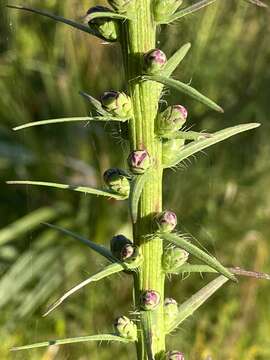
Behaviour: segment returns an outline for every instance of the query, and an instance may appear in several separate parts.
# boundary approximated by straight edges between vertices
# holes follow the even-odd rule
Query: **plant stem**
[[[136,0],[136,10],[134,19],[125,23],[122,42],[125,67],[129,90],[133,105],[134,117],[129,123],[130,150],[146,149],[150,155],[152,162],[151,176],[145,185],[140,201],[137,221],[133,228],[135,245],[140,246],[144,261],[140,271],[134,276],[135,286],[135,307],[139,310],[139,301],[142,290],[154,290],[159,292],[161,296],[161,303],[154,311],[140,311],[141,320],[144,324],[144,333],[139,328],[137,349],[139,360],[147,359],[146,339],[151,342],[153,356],[165,351],[165,337],[163,313],[164,285],[164,275],[162,271],[162,258],[163,248],[162,241],[157,238],[149,240],[145,236],[153,233],[153,217],[162,210],[162,149],[160,140],[155,135],[155,118],[157,113],[160,85],[147,81],[142,83],[138,77],[143,73],[143,54],[156,47],[156,27],[152,19],[151,0]]]

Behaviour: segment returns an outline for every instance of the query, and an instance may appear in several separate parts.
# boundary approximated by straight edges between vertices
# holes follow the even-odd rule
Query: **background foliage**
[[[74,284],[101,267],[101,260],[72,240],[39,224],[43,222],[53,222],[84,235],[97,242],[108,244],[111,237],[118,233],[130,234],[126,204],[68,192],[27,187],[8,187],[3,181],[10,179],[29,179],[98,186],[102,184],[102,174],[108,167],[123,166],[127,153],[126,144],[117,137],[115,126],[95,124],[57,125],[30,129],[15,133],[10,128],[29,121],[68,116],[86,116],[89,112],[88,106],[78,94],[78,90],[85,90],[98,97],[104,90],[125,88],[119,46],[105,45],[99,40],[40,17],[0,8],[0,167],[2,184],[0,191],[0,326],[1,336],[0,359],[90,359],[133,358],[132,350],[119,345],[81,345],[11,354],[8,349],[14,345],[29,343],[45,339],[92,334],[105,330],[110,331],[115,317],[131,310],[131,285],[126,276],[116,277],[82,290],[48,318],[41,317],[47,305]],[[226,264],[270,272],[269,249],[270,182],[269,159],[269,139],[270,29],[269,12],[239,1],[222,1],[168,29],[162,35],[160,46],[169,55],[185,42],[191,41],[192,49],[175,76],[183,81],[191,81],[194,86],[221,104],[226,110],[225,115],[217,115],[191,100],[168,92],[168,101],[182,103],[190,109],[189,125],[196,130],[214,130],[244,122],[262,122],[262,127],[252,132],[238,136],[207,151],[207,155],[200,155],[177,172],[167,171],[165,186],[165,207],[177,210],[182,231],[189,234]],[[270,358],[270,321],[269,304],[270,288],[268,283],[243,279],[239,285],[228,284],[204,306],[170,340],[171,346],[183,350],[188,360],[266,360]],[[44,8],[71,18],[79,19],[94,2],[83,1],[29,0],[26,4]],[[182,302],[206,282],[198,274],[183,280],[173,278],[167,290],[168,295]],[[2,0],[0,5],[14,2]]]

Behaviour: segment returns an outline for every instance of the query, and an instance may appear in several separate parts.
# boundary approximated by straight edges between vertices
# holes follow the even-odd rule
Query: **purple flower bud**
[[[158,227],[159,231],[166,233],[172,232],[175,228],[177,224],[177,217],[175,213],[171,211],[167,210],[164,211],[156,216],[155,219],[156,223]]]
[[[147,151],[145,150],[136,150],[132,152],[131,153],[128,158],[128,164],[131,171],[135,174],[142,174],[149,168],[151,164],[150,157]]]
[[[111,11],[110,9],[102,6],[95,6],[90,8],[87,12],[86,20],[87,19],[88,20],[88,24],[95,34],[97,36],[107,41],[113,42],[117,40],[118,34],[118,23],[114,19],[106,18],[96,18],[91,20],[91,14],[98,12],[104,12]]]
[[[163,269],[166,273],[178,273],[178,272],[182,265],[183,265],[187,262],[189,255],[190,254],[183,249],[175,247],[170,247],[164,251],[163,257],[162,261]]]
[[[112,168],[107,170],[103,173],[103,178],[105,183],[109,189],[119,194],[119,195],[123,195],[125,197],[129,197],[130,185],[128,178],[128,174],[124,171],[120,169],[116,168]]]
[[[167,61],[166,54],[159,49],[152,49],[144,55],[144,69],[147,74],[155,74],[161,71],[165,65]]]
[[[111,91],[106,91],[101,97],[101,102],[104,109],[116,117],[128,119],[132,116],[132,106],[130,97],[125,94],[121,92]]]
[[[130,319],[125,316],[120,316],[122,317],[119,317],[115,320],[114,327],[117,334],[118,335],[127,339],[134,340],[138,339],[137,338],[137,328],[135,324]]]
[[[152,310],[156,308],[159,305],[160,301],[160,294],[156,291],[152,290],[148,290],[141,293],[141,305],[144,310]]]
[[[182,352],[176,351],[171,351],[167,353],[167,358],[165,359],[170,360],[184,360],[184,354]]]
[[[188,115],[187,109],[183,106],[181,105],[174,105],[169,107],[158,115],[157,120],[157,131],[158,135],[163,136],[169,135],[180,130],[185,123]]]
[[[111,251],[114,257],[115,257],[121,261],[125,261],[131,258],[134,254],[135,253],[135,249],[132,242],[127,238],[123,235],[117,235],[112,238],[110,244]]]

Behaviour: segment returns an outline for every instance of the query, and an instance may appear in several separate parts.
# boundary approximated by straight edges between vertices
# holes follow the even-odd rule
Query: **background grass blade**
[[[75,286],[68,291],[51,306],[50,306],[48,310],[43,316],[47,316],[59,306],[68,298],[76,292],[89,284],[93,282],[96,282],[109,276],[122,271],[124,270],[124,267],[119,263],[114,263],[109,265],[94,275]]]
[[[219,272],[221,274],[222,274],[229,279],[234,280],[232,281],[237,281],[234,275],[219,262],[215,257],[211,256],[204,251],[199,248],[183,238],[183,237],[173,234],[162,233],[159,235],[163,240],[167,241],[172,244],[183,249],[203,262]]]
[[[224,129],[215,133],[211,134],[211,136],[207,138],[198,140],[184,146],[179,153],[179,157],[177,157],[175,162],[172,166],[176,165],[180,162],[192,155],[202,150],[226,139],[242,132],[250,130],[258,127],[261,125],[258,123],[249,123],[247,124],[239,125]]]
[[[221,287],[228,281],[228,278],[221,275],[212,281],[200,290],[190,298],[182,304],[180,305],[179,310],[177,315],[169,325],[167,329],[167,333],[169,333],[176,329],[182,322],[190,316],[202,305]]]
[[[55,345],[59,345],[72,344],[85,342],[94,341],[100,341],[98,342],[105,341],[113,341],[125,343],[132,343],[132,341],[112,334],[102,334],[98,335],[86,336],[81,337],[69,338],[57,340],[53,340],[45,342],[38,343],[19,347],[15,347],[10,350],[15,351],[16,351],[32,349],[46,347]]]
[[[187,54],[191,47],[191,43],[187,43],[184,45],[169,58],[166,64],[164,69],[163,69],[161,74],[166,77],[170,77],[171,75],[176,69]]]
[[[69,230],[63,228],[59,226],[47,223],[43,223],[44,225],[49,227],[61,233],[69,236],[80,241],[82,243],[86,245],[90,248],[106,258],[110,261],[113,262],[119,261],[115,258],[113,256],[109,250],[103,246],[95,243]]]
[[[61,204],[55,204],[54,207],[43,207],[30,213],[0,230],[0,246],[5,244],[13,240],[18,238],[27,232],[32,231],[39,226],[41,222],[45,222],[48,221],[53,220],[62,214],[66,213],[68,210],[68,206]]]
[[[146,75],[141,78],[144,80],[149,80],[158,82],[164,85],[174,89],[191,97],[205,105],[214,110],[222,113],[224,112],[222,108],[213,101],[202,94],[191,86],[181,82],[167,77],[156,75],[150,76]]]
[[[30,12],[44,16],[56,21],[59,22],[63,23],[87,33],[92,34],[90,35],[95,35],[95,33],[87,26],[70,19],[67,19],[63,17],[58,15],[52,14],[44,10],[41,10],[29,7],[17,5],[7,5],[8,8],[27,11]]]
[[[111,117],[100,116],[96,116],[94,117],[81,117],[61,118],[44,120],[32,122],[21,125],[14,128],[12,129],[15,131],[21,130],[27,128],[38,126],[48,125],[55,124],[63,123],[76,122],[100,121],[104,122],[109,121],[118,121],[122,122],[127,120]]]
[[[178,11],[170,17],[168,21],[164,22],[165,23],[170,23],[174,21],[178,20],[185,16],[193,13],[215,2],[217,0],[201,0],[194,4],[185,8],[182,10]]]
[[[7,184],[14,185],[25,185],[42,186],[56,188],[75,191],[80,192],[87,194],[92,194],[98,196],[103,196],[116,199],[119,200],[123,200],[125,199],[121,196],[112,192],[100,190],[98,189],[87,187],[79,186],[64,184],[47,182],[35,181],[7,181]]]

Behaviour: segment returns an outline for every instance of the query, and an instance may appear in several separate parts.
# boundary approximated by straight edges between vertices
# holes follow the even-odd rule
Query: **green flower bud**
[[[160,303],[160,295],[157,291],[151,290],[146,290],[148,291],[143,291],[141,295],[141,307],[145,310],[152,310],[156,308]]]
[[[180,130],[185,123],[187,118],[188,113],[186,109],[186,108],[181,105],[174,105],[169,107],[164,111],[159,114],[158,113],[157,122],[157,131],[158,135],[163,136],[169,135]]]
[[[96,18],[92,20],[90,19],[88,22],[89,27],[94,31],[96,35],[102,38],[107,41],[112,42],[116,41],[118,37],[118,23],[116,20],[108,18]],[[104,12],[111,11],[110,9],[102,6],[97,6],[90,8],[87,12],[87,17],[96,12]]]
[[[127,238],[123,235],[117,235],[112,238],[110,244],[111,251],[114,257],[115,257],[119,260],[124,262],[131,258],[134,254],[135,253],[135,249],[132,242]]]
[[[114,324],[115,331],[117,335],[130,340],[136,341],[137,337],[137,326],[134,324],[135,323],[125,316],[122,316],[117,318]]]
[[[133,0],[107,0],[108,2],[112,7],[115,10],[119,13],[125,13],[129,12],[130,13],[132,9],[132,6],[134,2]]]
[[[166,360],[184,360],[184,354],[182,352],[176,351],[171,351],[167,353],[167,355]]]
[[[132,152],[131,152],[128,158],[128,164],[130,169],[134,174],[138,175],[142,174],[150,167],[151,163],[150,157],[147,151],[145,150],[136,150]]]
[[[162,263],[163,267],[163,270],[167,273],[177,273],[181,267],[183,265],[187,262],[189,255],[189,253],[182,249],[174,247],[169,247],[171,248],[166,249],[163,255]]]
[[[125,94],[125,93],[113,91],[107,91],[102,95],[101,100],[102,105],[105,110],[115,116],[121,118],[130,118],[132,115],[132,105],[130,97]]]
[[[109,169],[104,172],[103,177],[105,183],[109,189],[120,195],[127,197],[129,196],[130,186],[130,184],[128,178],[128,174],[124,171],[120,169],[116,168],[111,168],[113,169]]]
[[[174,318],[175,318],[178,313],[178,305],[176,301],[172,298],[166,298],[164,301],[164,310],[165,322],[165,326],[169,325]]]
[[[169,164],[174,164],[176,160],[179,155],[180,148],[185,145],[185,140],[183,139],[173,139],[171,140],[163,140],[162,145],[162,162],[165,167],[169,167],[171,165]]]
[[[152,49],[144,55],[144,70],[146,73],[151,75],[159,73],[164,67],[167,61],[166,54],[159,49]]]
[[[171,211],[167,210],[165,210],[157,215],[155,218],[156,223],[158,227],[159,231],[166,233],[172,232],[175,228],[177,224],[177,217],[175,213]]]
[[[155,0],[154,7],[154,17],[156,21],[157,22],[161,22],[165,21],[165,22],[169,19],[171,15],[175,13],[175,12],[181,5],[183,1],[184,0]]]

